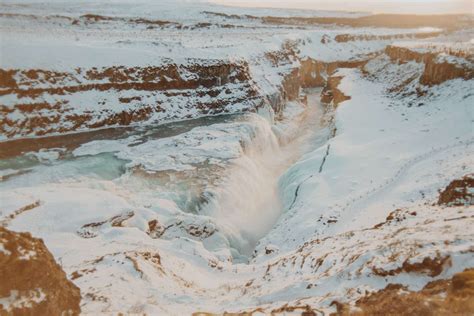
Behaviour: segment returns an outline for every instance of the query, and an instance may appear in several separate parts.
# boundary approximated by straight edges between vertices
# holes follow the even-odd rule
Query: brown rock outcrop
[[[294,100],[298,98],[301,86],[301,84],[299,76],[300,70],[298,69],[294,69],[291,73],[286,76],[282,83],[283,94],[287,100]]]
[[[429,283],[419,292],[410,291],[404,286],[397,284],[389,284],[385,289],[369,294],[356,301],[355,309],[347,304],[333,302],[337,306],[338,312],[332,315],[355,315],[359,316],[370,315],[469,315],[474,314],[474,269],[468,269],[463,272],[455,274],[451,279],[434,281]]]
[[[425,64],[425,69],[420,79],[421,84],[430,86],[437,85],[449,80],[460,78],[460,79],[469,80],[474,78],[474,69],[466,68],[452,63],[446,62],[438,62],[434,59],[429,59]]]
[[[338,87],[343,77],[341,76],[336,76],[332,77],[329,77],[327,84],[323,90],[321,96],[321,102],[327,104],[332,104],[335,106],[339,105],[338,104],[351,99],[351,97],[349,96],[344,95],[344,93],[338,89]]]
[[[303,88],[325,87],[329,76],[334,73],[337,69],[342,68],[361,68],[366,64],[368,60],[342,61],[328,62],[324,62],[308,58],[301,61],[300,74],[300,78],[301,84]]]
[[[128,67],[120,66],[104,68],[76,69],[70,72],[61,72],[38,69],[21,70],[17,69],[0,69],[0,95],[12,95],[10,104],[0,104],[0,133],[8,137],[32,135],[38,136],[117,125],[126,125],[147,120],[155,114],[176,119],[173,115],[184,115],[197,109],[203,114],[216,114],[225,112],[227,106],[237,103],[245,103],[251,105],[257,97],[257,93],[250,81],[247,63],[230,63],[219,61],[192,61],[184,65],[170,64],[157,67]],[[175,98],[180,101],[179,110],[172,110]],[[233,94],[231,89],[238,90],[239,94]],[[86,100],[81,95],[87,95]]]
[[[385,40],[408,39],[421,39],[439,36],[443,32],[428,32],[426,33],[395,34],[391,35],[370,35],[364,34],[366,35],[348,34],[339,34],[334,37],[335,41],[341,43],[341,42],[360,41],[377,41]]]
[[[327,72],[328,68],[328,64],[326,63],[311,59],[312,58],[308,58],[301,61],[300,73],[300,77],[301,83],[304,88],[315,87],[324,87],[326,83]]]
[[[429,86],[437,85],[449,80],[460,78],[460,79],[469,80],[474,78],[474,69],[470,66],[457,64],[453,62],[443,61],[438,60],[439,52],[419,52],[411,50],[408,48],[389,45],[385,48],[385,52],[393,62],[404,63],[411,61],[413,61],[426,64],[424,70],[419,80],[421,84]],[[464,58],[472,58],[468,54],[461,51],[457,52],[452,51],[448,53],[453,57]]]
[[[465,206],[474,205],[474,174],[470,174],[472,175],[467,175],[460,179],[453,180],[440,194],[438,201],[438,205],[455,206]]]
[[[41,239],[34,238],[28,233],[15,233],[0,226],[0,315],[78,315],[80,311],[80,303],[81,297],[79,288],[66,278],[66,274],[56,262]]]

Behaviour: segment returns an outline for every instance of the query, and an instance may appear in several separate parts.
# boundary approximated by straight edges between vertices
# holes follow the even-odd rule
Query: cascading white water
[[[281,150],[277,137],[273,132],[270,125],[264,118],[254,118],[256,126],[256,136],[245,147],[245,154],[233,162],[232,166],[217,187],[210,191],[215,198],[209,201],[208,205],[204,206],[202,211],[214,218],[218,226],[224,233],[231,243],[241,254],[248,255],[252,250],[254,244],[261,237],[262,233],[268,231],[278,217],[281,209],[277,186],[277,178],[279,170],[278,162],[273,158],[281,156]]]
[[[172,227],[159,238],[168,239],[185,237],[201,241],[206,248],[226,260],[232,255],[237,262],[251,255],[256,243],[269,232],[283,211],[282,194],[279,190],[280,177],[302,154],[319,145],[312,137],[318,134],[324,126],[321,122],[322,110],[319,104],[319,93],[308,94],[308,106],[291,102],[285,110],[282,117],[274,124],[271,112],[221,118],[206,125],[190,122],[192,127],[170,136],[160,128],[159,136],[165,133],[166,137],[153,137],[153,130],[138,131],[127,138],[97,140],[85,143],[63,158],[50,161],[35,160],[34,164],[20,163],[24,157],[0,161],[0,171],[12,168],[13,176],[9,176],[7,181],[0,182],[0,188],[9,189],[25,186],[38,187],[61,183],[62,187],[83,188],[103,191],[126,198],[133,208],[116,212],[134,211],[135,216],[127,225],[135,226],[146,234],[148,221],[157,219],[165,227]],[[199,227],[203,222],[218,227],[210,236],[189,233],[189,227]],[[40,152],[42,157],[53,152]]]
[[[214,218],[219,229],[230,242],[230,246],[236,249],[240,255],[247,256],[251,255],[256,244],[275,224],[282,212],[282,203],[278,185],[279,179],[286,169],[300,157],[311,144],[312,137],[321,127],[320,120],[322,112],[316,97],[320,96],[316,94],[310,96],[308,106],[300,113],[274,126],[267,120],[262,117],[254,116],[253,121],[255,128],[255,137],[244,145],[244,153],[241,157],[235,160],[220,183],[208,193],[212,197],[207,204],[202,207],[201,212]],[[300,108],[304,105],[292,104],[294,108]]]

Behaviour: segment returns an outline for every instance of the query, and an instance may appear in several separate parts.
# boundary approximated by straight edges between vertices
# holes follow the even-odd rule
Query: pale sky
[[[215,3],[240,6],[263,7],[290,8],[324,10],[361,11],[367,11],[377,13],[406,13],[429,14],[454,13],[466,13],[474,14],[474,0],[351,0],[281,0],[211,0]]]

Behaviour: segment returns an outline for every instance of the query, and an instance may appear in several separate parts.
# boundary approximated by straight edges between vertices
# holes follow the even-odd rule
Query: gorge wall
[[[0,115],[0,133],[9,138],[24,136],[38,136],[92,129],[109,126],[125,125],[150,120],[154,122],[160,122],[228,112],[235,108],[239,110],[246,110],[256,107],[257,94],[248,74],[248,66],[244,63],[225,63],[221,61],[190,61],[186,64],[166,64],[162,66],[138,67],[127,67],[123,66],[85,69],[79,68],[63,72],[38,69],[0,69]]]
[[[460,51],[425,52],[389,44],[381,53],[365,55],[358,59],[327,62],[307,57],[299,57],[298,44],[286,42],[279,51],[265,53],[264,60],[272,65],[267,69],[280,78],[274,85],[274,92],[259,91],[260,79],[253,77],[248,67],[259,67],[244,61],[236,62],[204,60],[189,60],[184,64],[170,63],[158,66],[138,67],[121,66],[98,68],[78,68],[67,71],[54,71],[42,69],[0,69],[0,133],[7,139],[28,136],[39,136],[88,130],[114,126],[124,126],[140,122],[159,123],[215,114],[254,111],[267,101],[277,114],[282,110],[287,100],[298,100],[302,88],[323,87],[321,102],[328,104],[338,104],[348,99],[338,88],[341,77],[336,74],[339,68],[358,68],[370,73],[365,66],[370,61],[388,57],[387,63],[398,65],[413,62],[423,66],[423,71],[416,77],[420,86],[432,86],[457,78],[468,80],[474,78],[474,67],[470,55]],[[392,89],[403,90],[406,85],[414,80],[414,74]],[[417,87],[419,96],[424,89]]]

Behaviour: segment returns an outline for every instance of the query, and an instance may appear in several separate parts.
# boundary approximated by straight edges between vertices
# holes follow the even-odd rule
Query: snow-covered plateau
[[[375,15],[368,13],[227,7],[200,1],[141,0],[91,1],[32,1],[3,0],[0,7],[0,315],[123,315],[217,315],[228,313],[243,315],[384,315],[474,315],[474,21],[472,15],[431,16]]]

